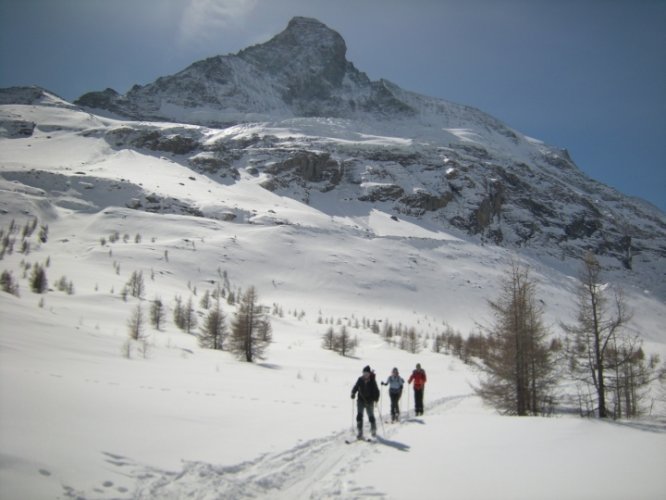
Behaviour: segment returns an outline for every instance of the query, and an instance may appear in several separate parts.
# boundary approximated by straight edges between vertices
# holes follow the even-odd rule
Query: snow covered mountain
[[[160,139],[150,127],[132,126],[112,135],[116,147],[147,147],[165,152],[188,154],[189,165],[213,175],[236,176],[239,165],[252,167],[251,171],[264,176],[263,187],[311,203],[313,192],[335,191],[340,196],[377,204],[397,215],[409,215],[447,230],[453,229],[499,245],[531,250],[557,258],[576,257],[589,250],[610,258],[609,266],[641,270],[656,278],[650,285],[651,289],[665,281],[663,271],[655,264],[666,256],[666,220],[659,210],[640,200],[632,199],[583,175],[566,152],[522,135],[492,117],[473,108],[408,92],[384,80],[372,81],[346,59],[346,44],[339,34],[314,19],[294,18],[285,30],[267,42],[233,54],[199,61],[173,76],[162,77],[145,87],[135,86],[124,96],[109,89],[84,95],[75,103],[93,110],[102,109],[137,120],[156,120],[224,127],[224,133],[202,135],[194,129]]]
[[[658,498],[663,491],[663,425],[644,423],[637,429],[574,419],[501,419],[480,404],[470,388],[477,374],[455,357],[432,352],[432,338],[448,326],[465,335],[491,320],[486,301],[498,297],[500,278],[515,258],[531,267],[553,336],[560,334],[558,323],[575,317],[575,277],[583,251],[596,252],[609,282],[622,285],[634,317],[629,328],[644,339],[645,352],[666,354],[666,217],[657,209],[585,177],[565,152],[527,137],[474,108],[414,94],[383,80],[373,82],[346,60],[344,39],[316,20],[295,17],[285,31],[264,44],[196,63],[179,73],[120,95],[112,90],[87,94],[72,104],[39,87],[0,89],[0,270],[11,274],[20,296],[0,292],[0,498],[368,498],[411,498],[414,488],[396,470],[421,477],[421,498],[569,498]],[[256,286],[263,304],[272,305],[273,342],[264,363],[240,363],[227,352],[204,349],[168,320],[161,330],[149,329],[149,352],[123,356],[131,310],[160,296],[170,313],[176,296],[193,299],[199,320],[206,314],[201,297],[222,284],[229,290]],[[408,418],[409,392],[403,399],[404,425],[383,428],[376,447],[348,446],[349,390],[362,365],[369,364],[382,376],[397,365],[404,375],[419,361],[429,372],[425,419]],[[403,351],[371,331],[370,322],[417,328],[421,351]],[[360,343],[355,357],[342,357],[321,348],[321,336],[332,325],[348,327]],[[39,263],[47,267],[50,289],[42,295],[30,291],[29,270]],[[134,271],[147,277],[143,298],[123,298],[121,292]],[[532,481],[507,482],[507,462]],[[603,489],[589,481],[591,463],[604,478]],[[236,306],[222,304],[229,320]],[[599,460],[598,442],[609,452]],[[47,231],[28,231],[32,223]],[[631,454],[630,464],[616,459]]]
[[[565,151],[525,136],[477,109],[408,92],[386,81],[372,81],[346,59],[346,44],[340,35],[317,20],[297,17],[280,33],[267,42],[227,55],[196,62],[182,71],[121,95],[111,89],[86,94],[72,105],[39,88],[0,90],[0,103],[49,106],[52,124],[39,124],[31,107],[3,114],[1,135],[8,138],[30,138],[36,130],[66,130],[66,123],[84,108],[94,114],[71,130],[80,136],[104,140],[114,155],[147,154],[169,160],[224,186],[247,178],[264,189],[305,204],[327,215],[376,209],[436,231],[443,231],[484,244],[489,243],[568,266],[588,250],[598,254],[607,269],[626,283],[666,299],[663,259],[666,255],[666,216],[650,204],[624,195],[585,176]],[[125,200],[119,195],[113,202],[142,210],[192,214],[226,220],[251,221],[251,207],[237,208],[221,200],[210,201],[148,189],[146,185],[135,185]],[[269,219],[274,223],[289,224],[289,219],[274,213]],[[87,168],[78,168],[77,176],[95,176]],[[15,179],[15,174],[5,167],[4,178]]]
[[[76,103],[92,108],[101,108],[139,119],[155,119],[217,126],[247,120],[248,116],[260,119],[297,116],[358,117],[370,113],[385,117],[412,116],[418,112],[405,101],[398,88],[385,81],[373,82],[346,59],[346,45],[341,36],[317,20],[297,17],[293,19],[285,30],[266,43],[247,48],[234,55],[218,56],[197,62],[175,75],[160,78],[147,86],[135,86],[123,97],[111,89],[85,94]]]

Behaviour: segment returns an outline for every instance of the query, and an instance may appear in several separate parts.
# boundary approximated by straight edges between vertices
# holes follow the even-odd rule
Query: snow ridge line
[[[263,454],[252,460],[229,466],[222,466],[199,462],[185,462],[181,472],[170,472],[154,468],[136,470],[134,476],[138,478],[137,487],[131,498],[136,499],[169,498],[190,498],[198,500],[257,498],[325,498],[342,495],[346,498],[360,498],[369,496],[384,497],[380,492],[350,487],[345,479],[348,475],[368,458],[374,447],[359,446],[351,448],[344,443],[344,438],[350,433],[347,429],[326,437],[308,440],[282,452]],[[472,394],[439,398],[426,406],[427,410],[432,413],[439,414],[452,409]],[[385,436],[378,438],[377,443],[395,447],[400,444],[386,439],[398,432],[399,426],[386,430]]]

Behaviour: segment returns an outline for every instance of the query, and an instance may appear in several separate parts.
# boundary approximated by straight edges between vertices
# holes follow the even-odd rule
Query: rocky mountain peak
[[[346,45],[344,39],[338,33],[316,19],[301,17],[295,17],[289,23],[286,29],[267,42],[247,48],[238,53],[239,57],[270,74],[286,74],[301,84],[319,79],[323,79],[332,85],[339,87],[345,74],[348,63],[346,59]]]
[[[67,107],[73,106],[52,92],[38,86],[24,86],[22,87],[12,87],[0,89],[0,105],[9,104],[38,105],[36,104],[45,105]]]
[[[264,43],[249,47],[235,54],[217,56],[196,62],[176,74],[159,78],[153,83],[143,86],[136,85],[123,96],[110,89],[102,92],[90,92],[80,97],[75,103],[97,111],[107,110],[122,116],[143,120],[168,120],[215,126],[241,122],[248,119],[263,120],[284,117],[332,117],[355,118],[361,115],[377,115],[383,118],[411,116],[416,111],[398,95],[401,89],[384,81],[373,82],[346,59],[346,44],[341,35],[316,19],[295,16],[283,31]]]

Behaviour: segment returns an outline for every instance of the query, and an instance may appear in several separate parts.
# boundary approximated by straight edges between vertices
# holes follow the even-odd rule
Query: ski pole
[[[354,404],[355,400],[353,399],[351,399],[351,430],[353,434],[354,432]]]
[[[409,387],[408,390],[408,404],[407,409],[408,407],[407,414],[407,418],[409,418],[411,405],[411,387]]]
[[[382,391],[380,391],[380,406],[379,417],[381,422],[382,430],[382,436],[386,437],[385,436],[385,434],[384,423],[382,413]]]

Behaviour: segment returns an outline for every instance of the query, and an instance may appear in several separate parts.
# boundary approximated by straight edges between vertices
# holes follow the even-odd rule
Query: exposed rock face
[[[32,136],[36,125],[34,122],[22,120],[0,120],[0,137],[9,138],[23,138]]]
[[[189,153],[195,150],[200,144],[195,138],[187,136],[177,132],[173,133],[169,133],[163,129],[157,128],[138,128],[126,126],[114,129],[109,133],[105,137],[112,146],[119,147],[145,148],[150,150],[181,155]]]
[[[18,87],[0,88],[0,105],[30,105],[53,106],[69,108],[75,108],[72,104],[64,100],[53,93],[37,86],[32,86],[28,87]]]
[[[119,95],[114,89],[108,88],[103,91],[96,92],[92,92],[85,94],[78,99],[75,103],[81,106],[93,109],[99,109],[122,113],[123,111],[122,107],[117,104],[121,99],[120,93]]]
[[[248,48],[238,53],[238,57],[251,64],[264,73],[280,76],[285,87],[281,95],[287,104],[291,104],[295,102],[306,107],[309,100],[325,100],[331,98],[335,90],[340,88],[348,71],[354,73],[353,68],[346,59],[346,46],[342,36],[314,19],[293,18],[287,28],[267,43]]]
[[[265,172],[276,175],[287,173],[296,178],[306,182],[318,183],[326,181],[330,187],[334,187],[340,182],[341,176],[341,168],[338,162],[331,159],[328,153],[319,154],[312,152],[304,151],[300,151],[285,160],[266,167]]]
[[[9,104],[14,104],[33,105],[41,102],[47,92],[43,89],[35,86],[36,87],[13,87],[0,89],[0,105]]]
[[[377,202],[394,201],[400,199],[405,193],[404,189],[398,185],[392,184],[380,185],[369,188],[367,194],[361,195],[358,199],[362,201],[373,202]]]
[[[666,219],[657,211],[625,197],[616,191],[586,178],[563,153],[559,158],[561,174],[555,177],[552,171],[543,169],[544,161],[536,156],[531,165],[506,158],[497,158],[480,149],[478,158],[466,150],[462,155],[452,148],[443,153],[439,148],[422,146],[418,152],[395,152],[379,147],[360,151],[328,146],[327,154],[306,149],[294,150],[281,149],[277,143],[269,156],[264,148],[260,154],[251,147],[237,150],[241,162],[251,163],[255,173],[268,176],[262,185],[268,189],[303,200],[310,200],[312,192],[340,191],[338,196],[373,204],[383,210],[436,222],[446,228],[453,228],[495,244],[517,248],[527,248],[556,257],[579,257],[588,251],[610,258],[620,267],[630,269],[636,257],[648,261],[666,258]],[[326,144],[309,144],[320,151]]]

